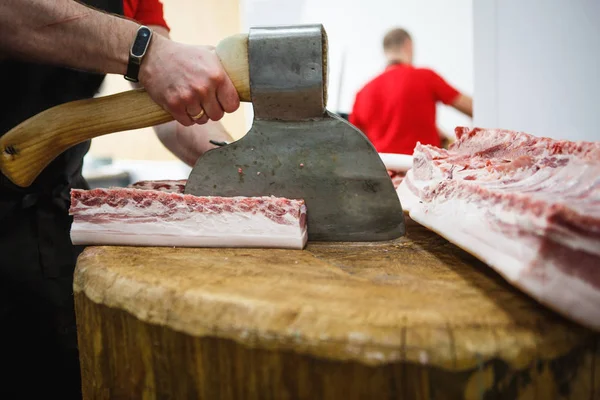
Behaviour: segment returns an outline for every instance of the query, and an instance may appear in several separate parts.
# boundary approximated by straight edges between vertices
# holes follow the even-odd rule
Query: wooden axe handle
[[[102,135],[116,132],[153,126],[173,120],[172,116],[152,100],[144,89],[136,89],[112,95],[69,102],[48,109],[26,120],[0,137],[0,170],[15,184],[22,187],[30,186],[44,168],[63,152],[75,145]],[[217,45],[216,52],[238,92],[241,101],[250,102],[248,55],[247,50],[248,34],[241,34],[226,38]]]

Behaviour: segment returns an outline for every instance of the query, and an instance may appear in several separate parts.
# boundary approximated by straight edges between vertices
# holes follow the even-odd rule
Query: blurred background
[[[162,0],[173,40],[188,43],[216,45],[225,36],[247,31],[251,26],[320,23],[324,25],[329,38],[329,110],[344,115],[350,112],[356,92],[367,82],[381,72],[386,65],[381,46],[384,33],[395,26],[409,30],[414,42],[416,66],[432,68],[460,91],[473,97],[474,115],[472,119],[447,106],[438,106],[437,124],[445,133],[452,134],[456,125],[491,127],[521,130],[535,135],[574,140],[600,141],[600,116],[596,94],[600,92],[600,0],[481,0],[360,0]],[[86,177],[100,184],[148,179],[185,179],[190,170],[162,146],[151,128],[113,134],[95,139],[86,160]],[[224,116],[223,125],[236,138],[243,136],[252,124],[252,106],[245,103],[238,112]],[[122,76],[108,76],[99,95],[105,95],[131,89]]]

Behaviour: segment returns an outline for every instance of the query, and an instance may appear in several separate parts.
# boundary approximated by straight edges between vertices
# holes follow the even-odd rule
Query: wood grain
[[[407,236],[389,243],[310,243],[305,251],[280,250],[89,247],[78,260],[74,283],[85,398],[245,398],[305,398],[518,399],[588,399],[598,397],[598,335],[555,314],[514,289],[488,267],[440,237],[407,220]]]
[[[219,57],[224,68],[238,92],[241,102],[251,102],[251,97],[249,71],[248,42],[248,34],[237,34],[226,38],[220,41],[216,47],[216,52]]]
[[[28,119],[11,130],[0,138],[0,170],[15,184],[23,187],[29,186],[47,165],[59,155],[70,147],[99,136],[118,131],[157,125],[172,120],[172,117],[157,104],[153,102],[143,88],[103,97],[75,101],[55,106]]]

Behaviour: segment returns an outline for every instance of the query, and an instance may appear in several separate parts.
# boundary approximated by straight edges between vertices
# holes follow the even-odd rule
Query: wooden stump
[[[306,250],[190,249],[117,247],[89,247],[80,257],[75,275],[75,297],[85,399],[521,399],[600,399],[600,349],[597,334],[566,320],[509,286],[500,276],[468,254],[409,220],[407,236],[391,243],[310,244]]]

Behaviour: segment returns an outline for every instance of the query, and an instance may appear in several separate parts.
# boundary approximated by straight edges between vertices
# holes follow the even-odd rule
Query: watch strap
[[[134,40],[130,48],[128,64],[126,73],[124,77],[127,80],[134,82],[139,82],[138,76],[139,74],[141,64],[150,43],[152,35],[152,31],[148,27],[141,25],[138,29]]]
[[[133,82],[139,82],[138,78],[140,66],[141,64],[131,60],[131,57],[127,67],[127,71],[125,76],[123,77],[127,80]]]

